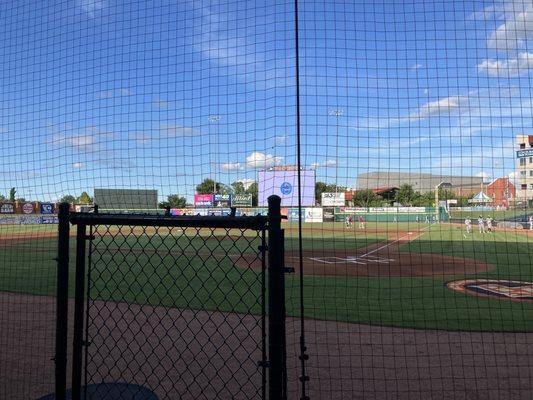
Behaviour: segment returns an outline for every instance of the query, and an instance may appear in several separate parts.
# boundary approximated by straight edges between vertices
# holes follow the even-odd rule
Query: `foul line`
[[[398,242],[407,237],[411,236],[411,238],[409,241],[415,240],[422,236],[422,235],[426,233],[425,231],[429,229],[435,223],[432,223],[432,224],[418,232],[419,233],[417,236],[413,237],[412,231],[405,235],[396,240],[386,244],[378,248],[368,252],[358,257],[360,258],[365,257],[388,247]]]

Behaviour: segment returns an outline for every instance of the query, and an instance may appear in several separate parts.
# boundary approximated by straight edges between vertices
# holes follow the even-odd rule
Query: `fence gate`
[[[283,233],[280,227],[280,198],[273,196],[269,201],[269,215],[244,217],[192,216],[159,216],[88,213],[64,213],[60,223],[76,225],[75,293],[72,374],[72,399],[119,399],[142,398],[175,399],[281,399],[285,397],[285,387]],[[56,392],[59,400],[64,391],[66,368],[66,334],[60,334],[67,329],[65,306],[58,308],[58,353],[56,357],[59,381]],[[69,232],[60,236],[63,252]]]

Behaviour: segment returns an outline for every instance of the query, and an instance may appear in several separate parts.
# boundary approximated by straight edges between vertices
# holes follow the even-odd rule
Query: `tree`
[[[239,181],[236,181],[231,184],[232,189],[234,194],[243,194],[246,192],[243,182]]]
[[[381,206],[383,202],[383,198],[375,193],[369,189],[361,189],[363,190],[358,190],[354,192],[353,196],[353,200],[354,206],[363,207]]]
[[[217,193],[220,188],[220,184],[218,182],[215,189],[215,181],[209,178],[205,178],[200,184],[196,186],[196,192],[199,194],[210,194]]]
[[[254,182],[246,189],[245,193],[251,194],[252,196],[252,206],[257,206],[258,202],[258,186],[257,182]]]
[[[417,200],[420,196],[420,193],[415,191],[411,185],[407,184],[402,184],[398,190],[395,195],[395,201],[405,206],[412,206]]]
[[[74,204],[76,202],[76,198],[74,196],[70,195],[64,195],[60,200],[61,203],[65,202],[70,204]]]
[[[5,196],[1,195],[0,196],[0,201],[5,201],[6,200]]]
[[[91,204],[93,201],[91,197],[86,193],[88,192],[82,192],[82,193],[77,200],[79,202],[77,203],[86,204]]]
[[[172,194],[167,197],[167,199],[168,205],[173,208],[185,208],[187,204],[186,198],[178,195],[176,194]]]
[[[27,202],[26,201],[26,199],[22,197],[19,198],[18,199],[17,197],[16,202],[21,203]]]
[[[10,189],[9,196],[9,201],[13,202],[17,199],[15,199],[16,191],[15,187],[13,187]]]

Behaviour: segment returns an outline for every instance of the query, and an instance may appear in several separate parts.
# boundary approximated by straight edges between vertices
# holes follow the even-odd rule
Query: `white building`
[[[529,206],[533,206],[533,135],[517,135],[516,138],[518,148],[516,153],[518,166],[517,165],[518,175],[518,183],[517,200],[528,204]]]

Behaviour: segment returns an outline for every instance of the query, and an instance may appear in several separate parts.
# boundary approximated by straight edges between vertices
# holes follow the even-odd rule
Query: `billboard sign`
[[[252,194],[250,193],[246,193],[244,194],[234,194],[231,198],[231,205],[234,207],[251,207],[252,205]]]
[[[337,193],[324,192],[321,196],[321,205],[324,206],[330,207],[334,207],[338,206],[341,207],[345,206],[345,192]]]
[[[195,207],[212,207],[213,205],[213,195],[211,194],[198,194],[194,195],[194,203]]]
[[[22,212],[25,214],[32,214],[34,211],[34,205],[30,203],[25,203],[22,207]]]
[[[4,203],[0,204],[0,213],[3,214],[14,214],[15,212],[15,207],[13,203]]]
[[[41,203],[40,206],[40,213],[43,214],[54,214],[54,204],[50,203]]]
[[[531,148],[529,149],[519,150],[516,152],[517,156],[517,158],[533,157],[533,148]]]
[[[214,207],[230,207],[231,199],[231,195],[229,194],[215,194],[214,197]]]
[[[334,208],[323,208],[323,221],[326,222],[333,222],[335,219],[335,215]]]
[[[272,195],[278,195],[281,199],[281,207],[291,207],[298,206],[298,197],[300,191],[298,185],[298,171],[279,171],[259,171],[259,197],[258,202],[260,206],[268,206],[268,197]],[[315,206],[315,171],[299,171],[301,178],[301,198],[302,206]]]
[[[305,222],[323,223],[323,209],[320,207],[315,207],[311,208],[305,208]]]
[[[293,222],[295,222],[299,220],[299,217],[298,208],[290,208],[287,215],[288,217],[288,221]],[[301,209],[301,213],[300,214],[302,222],[305,222],[305,215],[306,217],[305,209]]]

